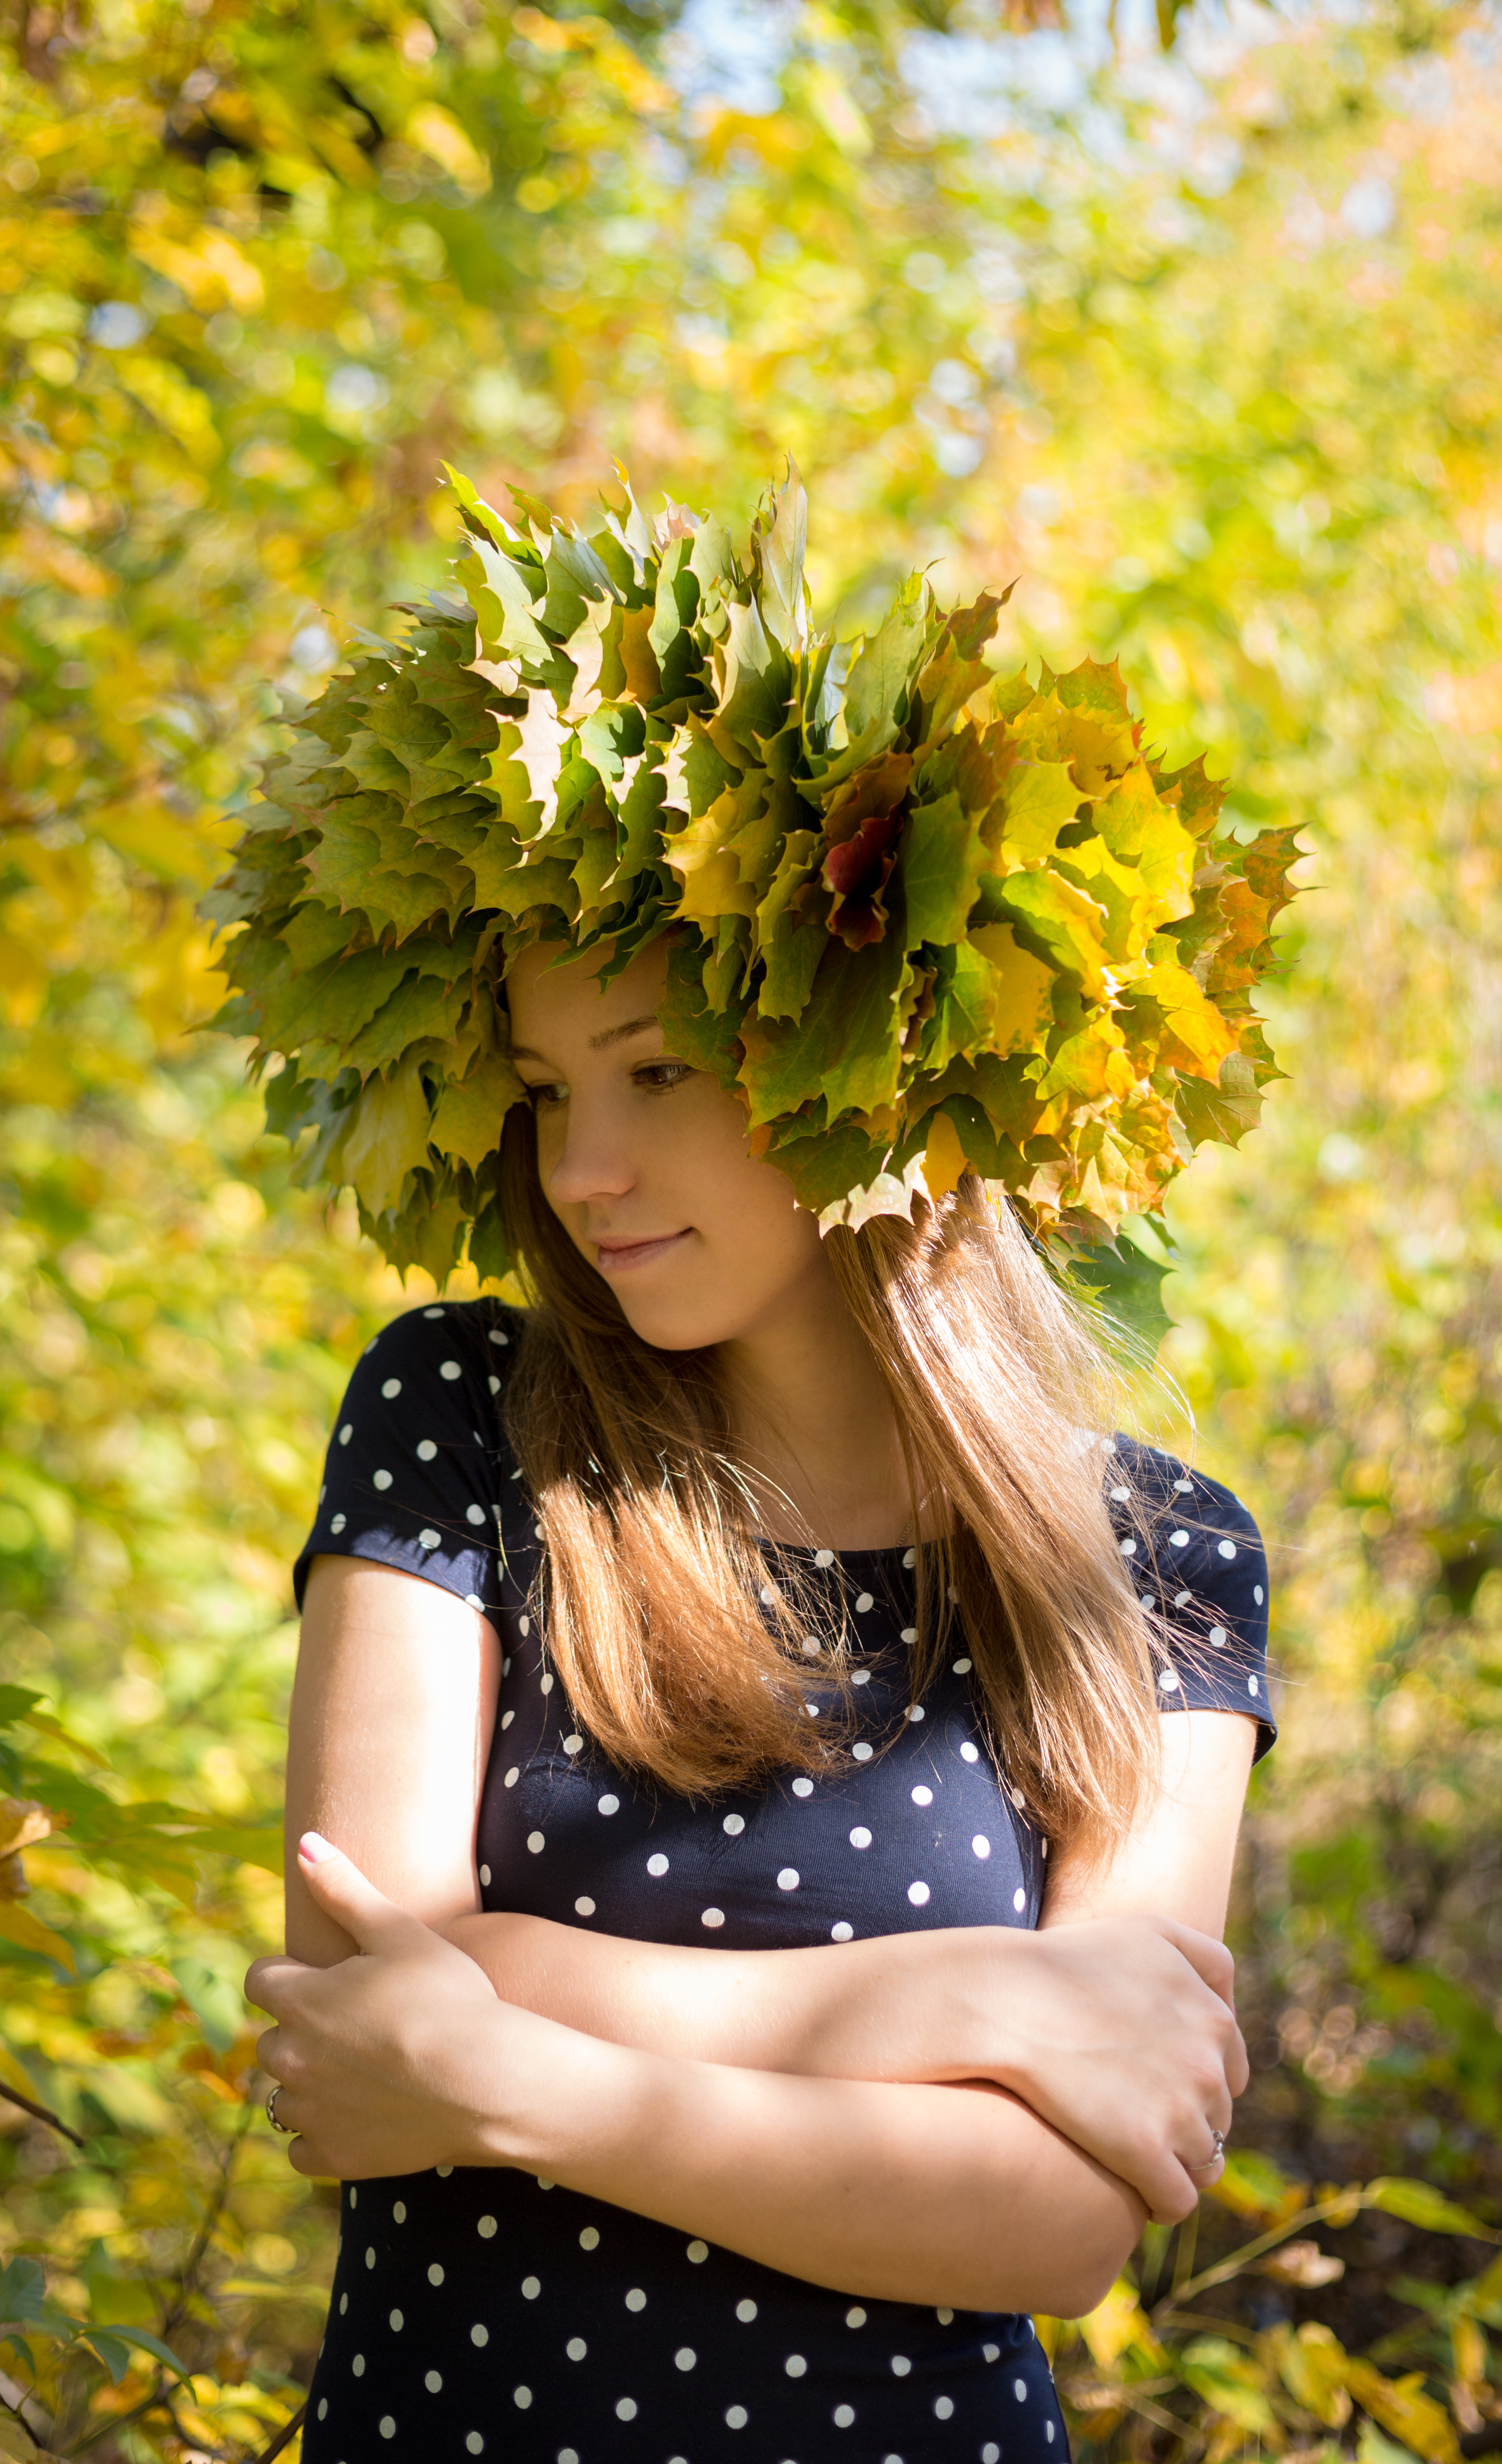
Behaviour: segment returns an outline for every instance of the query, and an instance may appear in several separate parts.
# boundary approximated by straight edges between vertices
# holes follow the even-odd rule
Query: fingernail
[[[298,1856],[312,1865],[325,1860],[337,1852],[331,1843],[314,1830],[301,1835],[298,1844]]]

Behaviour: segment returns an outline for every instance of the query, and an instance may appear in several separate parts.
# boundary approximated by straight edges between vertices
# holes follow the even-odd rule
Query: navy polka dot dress
[[[318,1517],[297,1570],[298,1596],[315,1555],[346,1553],[427,1576],[486,1613],[506,1655],[476,1847],[484,1904],[644,1941],[746,1948],[823,1944],[915,1928],[1038,1923],[1048,1853],[1023,1797],[986,1754],[962,1652],[921,1704],[909,1705],[905,1662],[916,1613],[910,1551],[805,1555],[805,1572],[852,1636],[859,1729],[850,1765],[828,1779],[798,1775],[706,1804],[654,1794],[605,1761],[578,1727],[542,1654],[531,1595],[540,1559],[536,1528],[500,1425],[505,1363],[525,1321],[487,1301],[431,1306],[398,1318],[356,1368],[331,1444]],[[1027,2318],[850,2299],[514,2169],[450,2169],[344,2186],[339,2264],[304,2433],[304,2464],[364,2464],[387,2453],[435,2464],[486,2454],[497,2464],[1065,2464],[1065,2434],[1046,2359]],[[1162,1706],[1218,1706],[1266,1715],[1266,1568],[1255,1525],[1229,1492],[1161,1455],[1118,1441],[1109,1480],[1144,1606],[1170,1614],[1192,1641],[1160,1653]],[[1156,1510],[1146,1529],[1124,1520],[1127,1476]]]

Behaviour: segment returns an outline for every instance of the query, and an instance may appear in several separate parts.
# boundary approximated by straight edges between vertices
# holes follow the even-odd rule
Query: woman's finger
[[[309,2178],[340,2179],[340,2168],[321,2154],[317,2145],[301,2134],[286,2142],[287,2158],[294,2170]]]
[[[289,2014],[289,1993],[303,1977],[321,1972],[283,1954],[269,1954],[256,1959],[247,1971],[243,1988],[247,2001],[278,2018]]]
[[[396,1949],[415,1933],[424,1934],[429,1930],[385,1897],[342,1851],[315,1832],[307,1832],[298,1841],[298,1866],[305,1883],[318,1903],[343,1926],[363,1952]]]
[[[1177,2181],[1173,2189],[1161,2205],[1152,2205],[1153,2221],[1169,2226],[1180,2224],[1195,2212],[1202,2190],[1211,2188],[1225,2168],[1219,2161],[1216,2170],[1191,2174],[1182,2167],[1176,2167]]]
[[[275,2112],[274,2127],[282,2133],[296,2134],[301,2131],[304,2123],[298,2117],[298,2101],[295,2091],[281,2082],[274,2082],[263,2101],[269,2121]]]
[[[1211,1990],[1234,2012],[1235,1965],[1233,1956],[1223,1942],[1171,1918],[1156,1917],[1153,1922]]]

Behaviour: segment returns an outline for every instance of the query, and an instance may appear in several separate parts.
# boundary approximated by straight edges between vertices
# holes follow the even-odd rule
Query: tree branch
[[[302,2404],[254,2460],[254,2464],[274,2464],[274,2459],[281,2455],[302,2425],[307,2411],[307,2400]]]
[[[15,2090],[0,2082],[0,2097],[59,2132],[80,2150],[85,2146],[85,2141],[49,2108]]]

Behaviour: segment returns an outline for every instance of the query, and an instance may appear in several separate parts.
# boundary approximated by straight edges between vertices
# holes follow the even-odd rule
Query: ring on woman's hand
[[[293,2126],[279,2120],[276,2108],[277,2099],[282,2090],[279,2081],[272,2087],[265,2100],[265,2109],[268,2120],[274,2130],[291,2135]]]
[[[1212,2156],[1194,2165],[1186,2165],[1185,2169],[1190,2172],[1206,2169],[1222,2160],[1226,2144],[1225,2135],[1218,2127],[1211,2125],[1214,2146]]]

